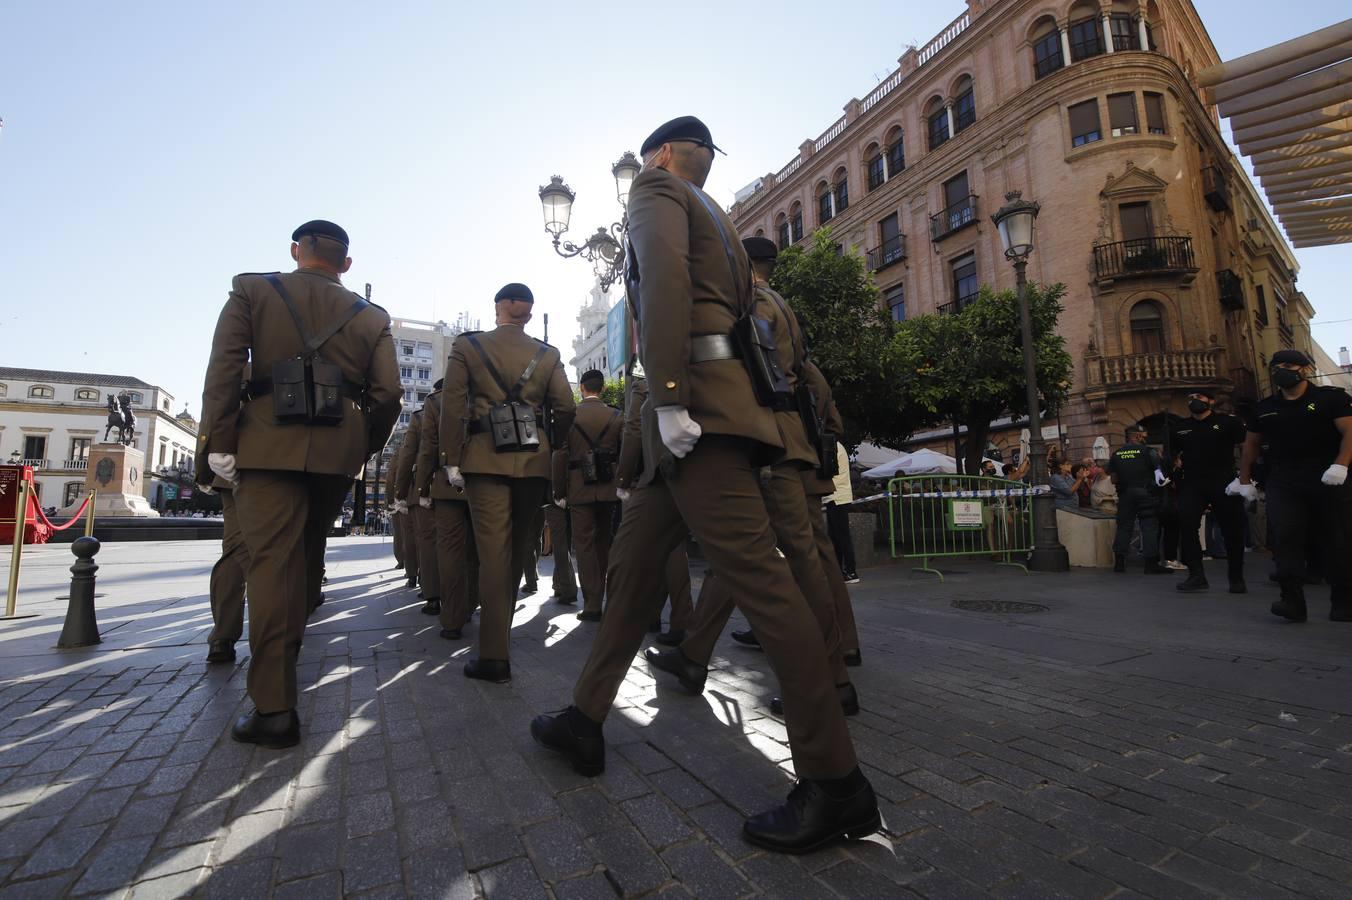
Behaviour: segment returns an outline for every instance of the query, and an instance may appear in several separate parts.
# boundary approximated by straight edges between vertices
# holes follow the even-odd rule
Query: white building
[[[0,367],[0,462],[29,464],[37,469],[35,481],[43,507],[65,507],[82,496],[91,445],[103,442],[107,419],[106,398],[127,390],[137,420],[134,445],[145,454],[144,475],[140,480],[142,494],[153,503],[158,499],[159,468],[190,468],[196,445],[197,423],[185,410],[174,416],[175,398],[163,389],[130,376]],[[114,430],[108,440],[118,439]]]
[[[594,369],[609,373],[610,369],[607,358],[608,348],[608,334],[607,321],[613,302],[608,292],[602,290],[598,282],[589,293],[589,299],[582,307],[577,317],[579,332],[573,343],[575,354],[568,364],[574,369],[575,377],[579,380],[583,372]]]

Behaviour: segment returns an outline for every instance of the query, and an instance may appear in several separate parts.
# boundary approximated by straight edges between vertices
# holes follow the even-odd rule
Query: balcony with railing
[[[961,311],[976,301],[979,296],[979,292],[974,292],[961,296],[948,303],[939,305],[935,311],[940,315],[947,315],[954,314]]]
[[[1213,211],[1222,212],[1232,208],[1229,185],[1224,171],[1219,166],[1208,166],[1202,170],[1202,178],[1204,190],[1204,198]]]
[[[1097,389],[1109,392],[1130,391],[1169,386],[1214,386],[1224,379],[1220,372],[1217,361],[1218,350],[1213,349],[1135,354],[1109,357],[1085,356],[1085,383],[1087,389]]]
[[[1232,311],[1243,310],[1245,305],[1242,280],[1236,273],[1228,269],[1217,271],[1217,280],[1219,300],[1222,308]]]
[[[67,459],[61,463],[61,469],[68,471],[86,471],[88,467],[88,458]]]
[[[1157,236],[1097,245],[1093,249],[1096,278],[1100,281],[1126,277],[1143,277],[1183,273],[1195,273],[1197,269],[1190,236]]]
[[[17,464],[34,468],[50,468],[50,461],[42,458],[21,458]]]
[[[866,255],[868,268],[872,271],[878,271],[903,260],[906,258],[906,236],[902,234],[886,240],[878,247],[868,250]]]
[[[933,241],[938,241],[959,230],[977,223],[978,211],[978,195],[972,194],[960,200],[938,214],[931,216],[930,221],[931,236]]]

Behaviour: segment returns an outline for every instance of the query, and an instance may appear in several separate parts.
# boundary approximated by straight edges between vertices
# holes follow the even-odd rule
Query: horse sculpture
[[[118,441],[121,441],[124,422],[123,416],[116,399],[111,393],[107,397],[107,424],[105,429],[104,442],[108,442],[109,434],[113,428],[118,429],[119,436]]]
[[[134,442],[136,418],[132,412],[130,396],[124,392],[116,397],[110,394],[107,397],[107,424],[105,429],[104,442],[108,441],[110,431],[114,428],[118,428],[118,437],[117,442],[130,447]]]

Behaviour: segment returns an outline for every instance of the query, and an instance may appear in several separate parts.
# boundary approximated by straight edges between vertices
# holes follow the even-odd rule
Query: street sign
[[[179,489],[177,485],[169,483],[164,483],[162,486],[163,498],[167,501],[177,500]]]
[[[607,376],[612,378],[622,376],[627,369],[628,357],[628,350],[630,346],[628,306],[626,298],[622,297],[609,311],[607,322],[607,355],[608,369]]]

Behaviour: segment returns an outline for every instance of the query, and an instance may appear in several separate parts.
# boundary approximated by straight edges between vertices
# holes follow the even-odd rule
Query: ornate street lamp
[[[1030,569],[1041,571],[1069,571],[1068,553],[1059,540],[1053,494],[1047,488],[1049,477],[1038,401],[1040,392],[1037,385],[1035,352],[1026,283],[1026,269],[1028,258],[1034,248],[1034,223],[1041,206],[1035,202],[1023,200],[1019,190],[1006,193],[1006,204],[991,217],[999,231],[1006,256],[1015,268],[1026,384],[1030,439],[1030,472],[1033,485],[1044,489],[1033,496],[1034,545],[1029,562]]]
[[[623,269],[623,221],[613,223],[608,227],[599,227],[586,241],[579,245],[562,238],[569,228],[572,208],[576,195],[560,176],[552,176],[549,184],[539,188],[546,232],[551,235],[554,248],[564,259],[579,256],[591,263],[601,288],[604,292],[618,279]],[[611,168],[616,183],[617,199],[623,209],[626,205],[630,186],[641,170],[641,165],[632,152],[626,152]]]

